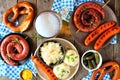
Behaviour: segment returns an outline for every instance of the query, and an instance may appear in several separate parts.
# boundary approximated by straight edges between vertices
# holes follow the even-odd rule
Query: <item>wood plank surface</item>
[[[35,29],[34,23],[36,18],[40,13],[41,12],[45,10],[50,10],[54,0],[0,0],[0,22],[2,22],[2,18],[3,18],[2,16],[5,11],[9,8],[11,7],[18,2],[25,1],[30,1],[28,2],[32,3],[33,6],[35,11],[35,15],[34,20],[32,25],[31,23],[29,30],[25,31],[24,33],[28,35],[30,38],[33,33],[34,33],[38,35]],[[117,38],[117,44],[111,45],[110,44],[106,46],[106,47],[99,50],[99,51],[101,54],[103,59],[103,63],[107,61],[113,60],[118,62],[120,65],[120,36],[118,33]],[[83,45],[78,45],[78,43],[74,41],[74,40],[70,33],[69,28],[69,24],[63,21],[64,26],[67,31],[68,29],[68,32],[66,33],[63,31],[61,31],[59,35],[56,37],[60,37],[68,40],[73,43],[78,50],[78,51],[80,55],[80,57],[81,57],[83,53],[87,50],[89,50],[89,48],[85,47],[81,46]],[[119,3],[120,5],[120,0],[110,0],[112,1],[108,4],[112,9],[115,13],[117,17],[119,25],[118,23],[119,26],[120,24],[120,8]],[[79,80],[88,74],[86,70],[82,67],[81,62],[80,65],[79,69],[77,73],[71,80]],[[43,39],[37,40],[33,38],[31,38],[32,40],[33,46],[33,50],[35,50],[37,46],[40,42]],[[0,80],[12,80],[5,77],[0,77]],[[39,76],[37,76],[37,80],[41,80]],[[23,18],[26,16],[23,17],[20,19],[19,20],[25,19]],[[106,1],[108,0],[104,0]]]

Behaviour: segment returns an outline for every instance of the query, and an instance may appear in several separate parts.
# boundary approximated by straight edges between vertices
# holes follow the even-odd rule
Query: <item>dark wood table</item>
[[[39,16],[39,13],[45,10],[50,10],[54,0],[0,0],[0,20],[2,23],[2,16],[5,11],[9,8],[13,6],[15,4],[21,1],[30,1],[28,2],[32,3],[33,6],[35,10],[35,18],[36,18],[38,14]],[[120,57],[119,59],[120,55],[120,36],[118,33],[117,38],[117,44],[111,45],[106,46],[106,47],[99,50],[99,51],[101,54],[103,58],[103,63],[107,61],[111,61],[112,60],[117,61],[120,65]],[[57,37],[61,37],[70,41],[75,45],[79,52],[80,56],[87,50],[89,49],[89,48],[78,45],[74,40],[71,35],[69,29],[69,25],[68,23],[63,21],[64,26],[67,26],[64,28],[68,30],[68,32],[64,32],[64,31],[60,33]],[[115,13],[117,17],[118,21],[118,25],[120,25],[120,8],[119,3],[120,5],[120,0],[110,0],[112,1],[108,4],[112,9]],[[77,73],[73,78],[72,80],[79,80],[86,75],[87,75],[87,71],[81,66],[81,62],[79,68],[79,69]],[[35,30],[34,23],[33,21],[33,24],[29,27],[31,28],[23,33],[28,34],[26,35],[31,36],[31,33],[35,33],[37,34]],[[37,44],[39,44],[42,39],[41,40],[31,39],[33,40],[34,48],[33,46],[34,50],[35,50],[37,46]],[[0,80],[12,80],[5,77],[0,77]],[[37,75],[37,80],[42,80],[38,77]],[[22,20],[22,18],[18,19],[21,20]],[[104,0],[106,1],[108,0]]]

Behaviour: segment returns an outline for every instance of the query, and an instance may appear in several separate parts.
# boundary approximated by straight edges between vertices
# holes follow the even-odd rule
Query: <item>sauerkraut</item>
[[[79,60],[79,55],[73,50],[67,50],[65,57],[64,62],[65,63],[71,66],[74,66],[78,64]]]
[[[63,53],[61,48],[62,48],[60,44],[61,43],[53,42],[46,42],[46,44],[45,42],[41,48],[40,47],[41,56],[44,61],[47,65],[49,65],[53,63],[54,64],[58,61],[59,61],[62,56]]]
[[[54,67],[53,70],[54,74],[60,79],[65,79],[69,76],[70,72],[70,66],[64,63],[63,63],[61,64],[60,64]]]

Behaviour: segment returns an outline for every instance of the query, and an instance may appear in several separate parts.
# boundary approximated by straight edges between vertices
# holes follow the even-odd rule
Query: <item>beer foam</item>
[[[60,30],[61,27],[60,20],[56,14],[52,12],[44,12],[40,14],[37,18],[35,24],[36,30],[41,36],[46,37],[52,37],[56,35]]]

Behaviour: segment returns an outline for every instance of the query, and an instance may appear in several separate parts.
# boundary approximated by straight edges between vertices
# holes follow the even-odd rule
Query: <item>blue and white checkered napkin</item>
[[[34,62],[33,64],[32,60],[28,59],[24,64],[17,66],[11,66],[7,64],[0,58],[0,76],[5,76],[12,79],[16,79],[20,78],[20,72],[24,69],[28,69],[32,71],[34,73],[32,74],[36,74],[36,68],[34,66]],[[7,28],[1,21],[0,23],[0,40],[6,35],[10,33],[12,33],[12,31]]]
[[[60,12],[62,15],[62,19],[68,22],[72,13],[73,12],[75,7],[85,2],[90,1],[100,2],[104,3],[104,0],[54,0],[53,7],[52,5],[52,10],[58,13]],[[110,43],[111,44],[116,44],[117,42],[117,37],[116,35]]]
[[[88,75],[81,79],[82,80],[90,80],[91,74],[92,76],[92,71],[88,71]],[[107,73],[106,73],[102,80],[111,80],[110,75]]]

